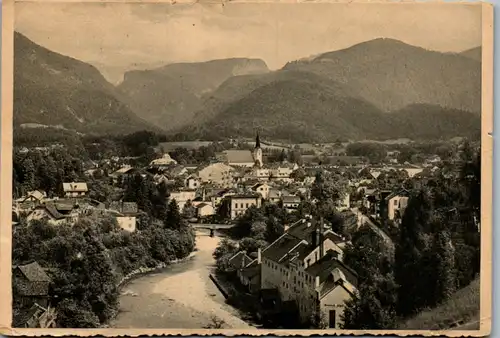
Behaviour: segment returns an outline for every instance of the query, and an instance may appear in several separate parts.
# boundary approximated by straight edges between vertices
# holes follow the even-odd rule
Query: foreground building
[[[299,320],[305,324],[309,322],[311,318],[320,314],[328,323],[328,327],[338,329],[342,323],[341,318],[346,301],[350,299],[356,291],[357,281],[357,274],[342,262],[346,240],[326,227],[319,221],[314,221],[309,218],[298,222],[289,227],[283,235],[261,252],[261,291],[267,294],[279,294],[279,299],[274,304],[294,303],[299,313]],[[268,290],[277,290],[272,292]]]

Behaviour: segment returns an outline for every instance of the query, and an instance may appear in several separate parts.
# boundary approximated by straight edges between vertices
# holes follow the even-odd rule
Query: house
[[[284,162],[279,164],[271,166],[270,175],[271,179],[286,182],[290,182],[294,180],[290,178],[290,177],[295,170],[298,169],[298,165],[286,162]]]
[[[185,185],[188,189],[193,190],[199,188],[200,184],[200,180],[196,177],[192,175],[190,175],[185,181]]]
[[[244,268],[252,262],[252,259],[247,255],[245,251],[240,251],[234,255],[228,260],[228,264],[233,271],[237,271]]]
[[[23,307],[27,307],[36,304],[46,308],[48,306],[49,292],[49,286],[51,282],[51,278],[47,274],[43,268],[36,261],[31,263],[14,267],[12,272],[13,276],[13,292],[17,299],[19,299]]]
[[[339,199],[337,202],[337,206],[340,211],[342,211],[346,210],[350,208],[350,194],[346,193],[343,198]]]
[[[269,195],[269,192],[271,188],[267,183],[257,183],[259,184],[255,184],[251,189],[262,196],[263,199],[268,199]]]
[[[197,216],[200,218],[202,218],[216,214],[215,213],[215,209],[212,205],[208,203],[203,202],[201,203],[196,205],[197,212]]]
[[[226,197],[237,194],[235,189],[231,189],[227,188],[229,189],[221,189],[213,190],[210,195],[210,199],[213,207],[217,208]]]
[[[167,167],[173,164],[177,164],[177,161],[176,161],[170,157],[171,156],[167,153],[165,154],[163,154],[163,156],[161,158],[151,161],[149,165],[152,167]]]
[[[118,181],[120,177],[127,177],[131,175],[134,171],[132,166],[128,165],[124,165],[119,169],[115,171],[109,175],[113,180],[114,183],[116,184]]]
[[[17,204],[20,210],[23,211],[28,211],[39,205],[45,203],[43,202],[47,199],[47,195],[44,191],[36,190],[34,191],[30,191],[26,196],[21,198],[17,200]]]
[[[50,203],[52,204],[47,204],[38,206],[33,209],[27,216],[27,223],[29,224],[34,221],[47,220],[47,223],[54,225],[60,225],[69,221],[71,221],[68,218],[57,210],[54,204]]]
[[[353,295],[342,291],[346,289],[354,291],[357,284],[357,275],[342,262],[346,239],[332,231],[319,220],[314,220],[310,217],[293,224],[287,228],[285,233],[263,250],[261,254],[261,288],[265,290],[276,289],[280,296],[280,303],[293,301],[299,310],[300,320],[305,323],[316,313],[318,303],[322,312],[332,317],[330,321],[330,326],[339,329],[343,303]],[[337,290],[337,284],[343,288]]]
[[[241,284],[247,288],[250,293],[254,294],[258,293],[260,289],[261,275],[261,265],[260,267],[261,261],[260,252],[259,250],[258,256],[259,257],[255,259],[245,267],[241,269],[237,270],[237,275],[239,279]]]
[[[120,228],[124,230],[129,232],[133,232],[136,230],[137,218],[139,214],[138,206],[136,202],[113,201],[109,206],[108,211],[115,215],[115,217]]]
[[[233,174],[234,169],[230,166],[220,162],[212,163],[207,165],[198,171],[197,175],[200,182],[205,183],[212,184],[218,187],[225,188],[232,187],[234,182],[232,174]]]
[[[230,203],[230,218],[235,219],[245,213],[247,209],[253,206],[260,208],[261,204],[261,196],[258,194],[234,194],[236,195],[231,195],[227,197]]]
[[[72,182],[68,183],[63,183],[63,190],[66,198],[67,197],[82,197],[86,195],[88,191],[87,183],[81,182]]]
[[[297,209],[299,206],[301,202],[301,198],[298,196],[283,196],[282,199],[283,207],[288,210],[287,211],[291,212]]]
[[[175,200],[177,203],[180,211],[182,212],[187,201],[193,201],[196,197],[196,190],[184,189],[182,190],[174,191],[170,192],[169,201]]]
[[[385,217],[390,220],[395,220],[396,218],[401,219],[404,212],[407,206],[409,198],[409,192],[404,189],[398,192],[393,193],[386,197],[385,200],[386,208],[384,208],[386,211]]]
[[[45,308],[36,303],[35,303],[26,311],[22,311],[19,315],[14,315],[13,320],[13,327],[24,328],[56,328],[56,322],[57,314],[55,308],[51,307]]]
[[[403,170],[407,172],[409,177],[411,178],[420,173],[423,171],[423,168],[413,167],[405,167]]]

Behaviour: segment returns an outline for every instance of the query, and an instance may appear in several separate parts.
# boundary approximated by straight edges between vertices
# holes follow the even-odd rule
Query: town
[[[15,304],[14,323],[22,327],[96,327],[105,325],[117,315],[119,286],[136,275],[165,268],[174,261],[188,259],[196,250],[197,243],[207,237],[217,239],[207,276],[231,306],[251,325],[275,328],[393,328],[424,309],[441,304],[452,296],[452,291],[467,287],[479,274],[478,156],[475,145],[465,140],[420,143],[342,142],[327,144],[298,145],[272,142],[257,133],[254,140],[228,140],[224,142],[187,143],[163,142],[153,133],[139,132],[117,140],[88,139],[76,150],[64,142],[41,146],[32,142],[15,148],[14,161],[13,242],[13,280]],[[98,294],[69,304],[64,288],[71,279],[79,253],[85,251],[73,236],[74,243],[64,243],[58,236],[69,238],[68,229],[83,229],[91,223],[99,229],[91,233],[79,230],[86,241],[102,238],[96,247],[108,253],[93,253],[96,265],[106,259],[112,272],[110,291],[100,286]],[[419,232],[433,235],[425,240],[453,257],[453,279],[448,290],[439,279],[405,288],[404,279],[414,284],[410,272],[423,265],[398,265],[398,260],[411,258],[410,245],[420,245]],[[395,295],[420,291],[434,284],[432,295],[407,309],[399,309]],[[214,318],[211,328],[222,328],[229,323]],[[95,300],[110,292],[115,293],[112,300]],[[89,278],[98,278],[99,272],[89,270]],[[447,263],[438,261],[437,268],[448,269]],[[377,304],[388,313],[378,313],[373,304]],[[76,308],[86,303],[87,315]],[[64,263],[54,252],[65,253]],[[447,243],[452,243],[453,250],[447,250]],[[424,264],[415,258],[414,264]]]

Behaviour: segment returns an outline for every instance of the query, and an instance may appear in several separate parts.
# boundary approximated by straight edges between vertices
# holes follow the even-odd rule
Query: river
[[[235,329],[250,329],[254,328],[239,318],[237,310],[226,304],[224,297],[209,278],[210,273],[214,267],[214,261],[212,254],[220,240],[219,237],[209,237],[205,232],[197,231],[196,242],[197,252],[190,260],[171,266],[162,271],[146,275],[133,280],[123,287],[120,296],[120,309],[118,315],[109,325],[113,328],[172,328],[195,329],[205,328],[212,323],[213,316],[222,320],[226,323],[222,328]]]

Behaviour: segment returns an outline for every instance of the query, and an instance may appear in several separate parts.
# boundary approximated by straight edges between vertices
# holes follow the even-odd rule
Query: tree
[[[456,286],[455,266],[454,257],[454,248],[451,239],[450,233],[446,230],[442,230],[434,235],[433,249],[432,251],[434,255],[434,262],[433,266],[435,270],[435,274],[432,276],[435,278],[434,291],[434,305],[439,304],[446,300],[454,293]]]
[[[184,206],[182,213],[182,217],[189,220],[190,219],[194,218],[196,215],[196,209],[193,204],[189,199]]]
[[[172,229],[180,229],[182,225],[183,221],[180,213],[178,205],[175,199],[172,199],[168,205],[166,216],[166,218],[164,222],[164,226],[167,228]]]
[[[227,271],[229,267],[229,259],[238,251],[238,247],[236,243],[226,238],[223,238],[215,250],[213,254],[214,259],[216,260],[216,264],[218,271],[223,272]]]
[[[398,314],[404,317],[414,314],[423,308],[429,305],[429,299],[432,293],[430,250],[431,235],[429,234],[432,222],[431,218],[432,208],[432,202],[429,195],[426,191],[422,190],[413,194],[410,198],[402,220],[400,235],[399,241],[396,246],[395,267],[395,273],[396,281],[399,285],[398,294]]]

